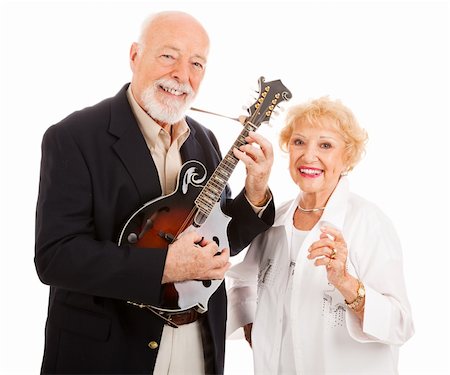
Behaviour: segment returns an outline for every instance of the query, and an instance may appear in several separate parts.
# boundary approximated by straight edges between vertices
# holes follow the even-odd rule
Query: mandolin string
[[[193,217],[199,208],[196,204],[190,212],[180,227],[174,238],[172,242],[173,243],[178,237],[190,224],[193,220]],[[240,136],[245,134],[248,135],[248,131],[246,127],[245,128],[246,123],[251,120],[249,120],[244,124],[244,128],[236,140],[233,146],[228,153],[230,154],[235,146],[237,141],[238,141]],[[208,183],[204,187],[199,194],[199,197],[205,189],[207,189]]]
[[[229,154],[232,155],[232,151],[234,147],[237,147],[237,143],[242,135],[244,138],[249,135],[249,131],[246,126],[249,122],[254,125],[254,120],[258,113],[257,108],[254,113],[244,122],[243,126],[244,128],[239,135],[233,145],[228,152],[227,155]],[[193,220],[193,217],[199,208],[197,205],[195,205],[180,227],[174,238],[172,244],[178,237],[190,224]],[[199,197],[208,186],[208,181],[204,188],[203,188],[199,194]],[[225,163],[225,158],[224,158],[218,167],[223,163]],[[263,102],[264,100],[267,98],[263,98]],[[212,177],[217,169],[213,173]],[[233,166],[233,170],[234,168],[236,166]],[[223,192],[223,189],[225,186],[222,189]],[[231,172],[230,175],[231,177]]]
[[[180,227],[180,228],[176,234],[172,242],[173,243],[184,230],[187,229],[187,228],[193,220],[192,218],[196,211],[197,211],[198,207],[194,206],[194,207],[184,221]]]

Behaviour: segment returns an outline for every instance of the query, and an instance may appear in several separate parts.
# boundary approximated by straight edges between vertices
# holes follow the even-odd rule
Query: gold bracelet
[[[357,297],[351,302],[347,302],[349,301],[345,300],[346,305],[352,310],[356,312],[359,312],[358,308],[359,306],[362,302],[365,297],[365,288],[363,283],[358,279],[358,284]]]
[[[271,196],[268,190],[266,190],[264,198],[260,203],[259,201],[256,205],[255,203],[254,206],[259,207],[263,207],[267,204],[271,197]]]

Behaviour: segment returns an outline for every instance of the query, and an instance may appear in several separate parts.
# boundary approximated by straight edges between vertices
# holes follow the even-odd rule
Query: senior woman
[[[339,101],[323,97],[291,108],[280,136],[280,146],[289,153],[289,169],[292,180],[299,188],[299,196],[278,207],[274,226],[253,241],[242,263],[236,265],[228,272],[229,292],[229,306],[228,335],[242,326],[253,349],[255,374],[397,374],[398,347],[411,337],[414,331],[403,275],[401,246],[392,223],[376,205],[350,191],[347,175],[361,158],[367,138],[366,132],[359,126],[352,112]]]

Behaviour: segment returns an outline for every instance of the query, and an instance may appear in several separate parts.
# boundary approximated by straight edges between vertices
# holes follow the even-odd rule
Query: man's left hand
[[[245,138],[246,144],[239,147],[239,149],[235,148],[233,150],[234,155],[245,164],[247,173],[245,184],[245,192],[248,200],[255,206],[263,206],[267,203],[269,196],[268,182],[272,165],[273,165],[273,149],[271,143],[263,136],[252,131],[250,131],[248,136]]]

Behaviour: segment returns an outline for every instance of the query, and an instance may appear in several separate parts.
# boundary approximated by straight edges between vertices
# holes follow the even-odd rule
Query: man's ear
[[[136,42],[134,42],[131,46],[129,55],[130,61],[130,66],[132,71],[134,72],[137,58],[138,58],[140,51],[140,45]]]

